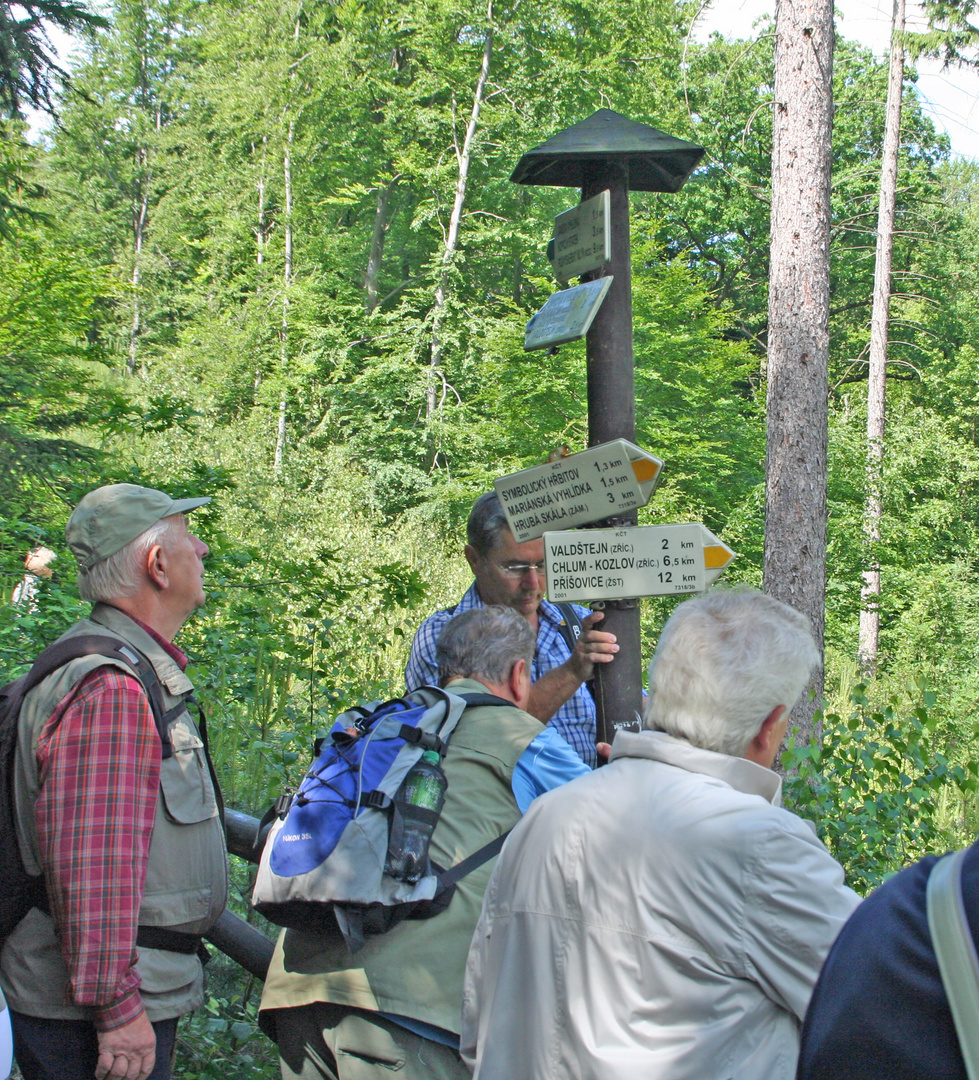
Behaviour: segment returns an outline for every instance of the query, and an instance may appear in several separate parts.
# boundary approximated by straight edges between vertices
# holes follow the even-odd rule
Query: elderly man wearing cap
[[[160,491],[119,483],[86,494],[70,518],[65,537],[78,562],[80,594],[94,605],[90,617],[74,625],[63,638],[96,634],[112,639],[106,653],[78,658],[56,670],[27,695],[19,719],[15,793],[20,848],[27,870],[44,873],[49,914],[34,907],[8,938],[0,960],[0,971],[14,1029],[16,1057],[25,1080],[170,1078],[177,1018],[202,1002],[200,936],[215,923],[226,903],[227,871],[219,795],[200,728],[186,708],[192,685],[184,672],[188,660],[171,640],[204,599],[202,579],[207,546],[188,531],[186,513],[210,501],[206,498],[175,500]],[[153,676],[135,677],[113,648],[155,671],[160,693],[154,714],[146,695]]]

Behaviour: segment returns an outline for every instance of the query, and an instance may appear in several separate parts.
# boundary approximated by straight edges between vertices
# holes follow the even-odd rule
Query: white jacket
[[[801,1023],[824,956],[860,898],[843,884],[843,872],[806,822],[780,807],[781,781],[775,773],[749,761],[709,752],[659,732],[618,733],[610,765],[539,798],[509,838],[489,884],[468,960],[463,1006],[462,1053],[481,1080],[791,1080],[795,1073]]]

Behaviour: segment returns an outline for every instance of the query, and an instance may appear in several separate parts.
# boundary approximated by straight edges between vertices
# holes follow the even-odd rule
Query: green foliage
[[[321,551],[318,557],[293,566],[281,565],[276,582],[256,582],[253,570],[240,566],[213,589],[208,618],[198,621],[181,640],[201,662],[192,671],[201,698],[215,718],[213,742],[216,757],[221,761],[228,803],[251,812],[263,810],[285,786],[295,786],[307,766],[313,739],[329,727],[335,714],[355,703],[392,695],[390,668],[372,665],[394,647],[400,656],[403,632],[399,624],[399,609],[417,605],[425,594],[419,574],[398,562],[374,564],[368,577],[337,576],[334,556]],[[215,568],[216,579],[222,581],[220,568]]]
[[[73,0],[20,0],[15,4],[0,4],[0,109],[12,116],[25,106],[54,112],[53,92],[56,83],[64,84],[69,78],[59,62],[48,35],[47,24],[68,35],[97,27],[104,28],[109,25],[106,19]]]
[[[910,55],[916,59],[923,57],[933,57],[942,59],[944,67],[972,65],[979,63],[979,31],[974,24],[976,13],[976,0],[925,0],[922,6],[929,28],[924,32],[905,32],[904,43]]]
[[[59,570],[56,577],[50,581],[40,580],[34,606],[14,605],[8,602],[14,587],[20,579],[20,574],[3,580],[2,594],[3,600],[0,604],[0,685],[25,673],[39,652],[63,633],[66,628],[89,612],[89,605],[81,602],[73,586],[61,580]]]
[[[203,1007],[181,1020],[177,1034],[177,1067],[174,1072],[183,1080],[276,1080],[280,1075],[278,1055],[275,1046],[260,1030],[258,1024],[258,1009],[262,988],[261,980],[245,973],[234,961],[209,946],[210,960],[206,968],[206,997]],[[249,901],[254,881],[255,867],[232,855],[229,859],[229,909],[270,937],[276,937],[280,930],[250,910]]]
[[[178,1075],[184,1080],[271,1080],[280,1076],[278,1056],[273,1043],[258,1029],[257,1020],[260,987],[252,977],[242,982],[240,968],[219,954],[207,965],[208,989],[204,1006],[182,1020],[178,1030],[177,1043]]]
[[[12,574],[26,553],[29,532],[43,540],[43,534],[64,524],[64,504],[73,485],[95,474],[102,455],[82,437],[78,428],[119,407],[120,395],[100,378],[98,349],[87,338],[93,306],[111,289],[109,274],[81,265],[47,227],[3,247],[4,271],[0,278],[0,502],[4,508],[0,527],[0,573]]]
[[[788,774],[785,784],[785,804],[814,823],[830,851],[846,867],[849,885],[864,894],[895,871],[934,850],[957,845],[961,837],[947,835],[939,825],[939,795],[950,786],[973,796],[979,787],[979,763],[971,759],[956,765],[935,746],[938,721],[932,711],[937,697],[919,681],[907,694],[874,704],[867,696],[865,683],[853,688],[848,715],[824,715],[822,743],[797,746],[792,735],[780,759]]]
[[[752,41],[725,41],[715,34],[707,44],[690,53],[685,92],[695,126],[694,138],[708,148],[707,158],[685,187],[683,198],[659,197],[656,210],[661,223],[657,239],[671,254],[684,256],[708,284],[717,303],[731,303],[738,333],[762,354],[767,340],[767,284],[769,249],[771,123],[773,26],[759,26]],[[839,37],[834,56],[834,117],[832,190],[830,383],[843,379],[864,380],[872,280],[887,64],[875,59],[869,51]],[[949,220],[943,220],[938,169],[947,157],[947,139],[937,134],[909,83],[903,104],[894,267],[896,294],[920,297],[927,308],[945,291],[943,283],[917,265],[922,251],[940,249],[949,238]],[[918,363],[918,326],[905,332],[905,312],[894,311],[894,358]]]
[[[510,184],[518,155],[603,105],[708,147],[706,160],[679,194],[631,196],[638,442],[667,461],[663,481],[641,521],[705,521],[739,554],[726,579],[760,583],[764,529],[765,387],[772,35],[699,45],[683,40],[693,11],[685,0],[533,0],[529,7],[494,5],[491,61],[455,251],[447,260],[448,218],[460,176],[459,154],[489,30],[486,6],[429,0],[287,6],[278,0],[115,0],[110,29],[89,41],[47,147],[26,149],[15,124],[0,131],[0,232],[4,272],[0,282],[0,580],[9,598],[28,550],[42,542],[59,554],[34,610],[0,603],[1,677],[12,676],[81,613],[61,532],[71,505],[89,487],[121,479],[215,499],[192,518],[209,548],[206,606],[182,630],[229,806],[258,812],[306,767],[312,737],[351,703],[398,694],[410,639],[422,617],[457,600],[470,579],[460,551],[470,502],[499,475],[541,461],[560,443],[579,450],[588,440],[584,343],[551,354],[522,352],[524,325],[555,288],[544,251],[554,215],[577,201],[574,192]],[[979,651],[978,532],[979,171],[973,163],[947,163],[946,145],[923,116],[909,79],[904,113],[884,497],[881,679],[849,707],[827,711],[823,749],[792,747],[787,795],[819,828],[862,889],[973,820]],[[865,443],[864,373],[886,68],[866,51],[841,41],[836,54],[828,637],[831,669],[851,670],[859,599]],[[182,1076],[274,1075],[270,1049],[254,1035],[255,994],[218,961],[210,966],[211,1004],[185,1027]],[[643,603],[644,658],[677,600]],[[928,678],[938,700],[887,696],[912,675]],[[248,872],[234,867],[234,904],[242,911]]]
[[[36,179],[37,152],[23,140],[24,123],[0,118],[0,241],[14,238],[20,225],[29,225],[47,220],[47,216],[39,204],[45,193],[43,187]]]

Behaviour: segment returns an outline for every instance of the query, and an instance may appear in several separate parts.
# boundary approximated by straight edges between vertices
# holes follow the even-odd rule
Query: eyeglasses
[[[497,565],[501,572],[508,577],[516,579],[522,577],[532,570],[539,576],[544,576],[545,570],[545,562],[541,561],[533,564],[528,563],[498,564]]]

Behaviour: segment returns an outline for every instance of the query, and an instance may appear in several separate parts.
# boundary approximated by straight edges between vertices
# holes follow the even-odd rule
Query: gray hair
[[[663,629],[649,669],[649,694],[643,726],[682,738],[699,747],[737,757],[742,756],[772,710],[783,704],[789,711],[798,699],[820,659],[808,619],[788,605],[753,589],[717,589],[678,605]]]
[[[144,582],[146,559],[153,546],[158,545],[165,546],[171,532],[183,515],[177,514],[162,519],[141,534],[117,552],[87,569],[79,568],[78,577],[79,593],[83,600],[93,603],[100,602],[109,603],[113,600],[134,596]]]
[[[499,498],[494,490],[479,497],[473,505],[467,524],[467,537],[469,545],[482,557],[487,557],[496,546],[502,533],[509,530],[509,524]]]
[[[443,628],[436,645],[436,656],[440,683],[444,685],[450,678],[473,678],[495,684],[504,683],[509,677],[516,662],[522,658],[530,669],[536,645],[536,636],[527,619],[510,608],[498,604],[466,611],[452,618]]]

